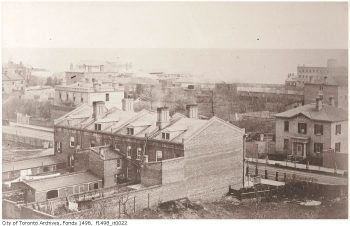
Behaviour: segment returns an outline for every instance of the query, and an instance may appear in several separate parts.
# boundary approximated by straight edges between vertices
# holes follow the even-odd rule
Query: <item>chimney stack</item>
[[[93,104],[93,115],[92,115],[95,120],[99,119],[106,111],[105,102],[103,101],[94,101]]]
[[[317,98],[316,99],[316,110],[319,111],[322,109],[323,105],[322,99],[319,97]]]
[[[330,98],[329,96],[330,105],[333,107],[335,107],[335,99],[332,95]]]
[[[93,83],[93,87],[95,92],[100,91],[101,84],[97,81],[95,80]]]
[[[198,108],[197,104],[189,104],[187,105],[186,106],[186,110],[188,119],[189,118],[198,119]]]
[[[170,121],[169,109],[166,107],[161,107],[157,108],[157,120],[156,125],[160,128],[158,129],[163,129]]]
[[[132,112],[134,111],[134,106],[133,99],[131,98],[123,98],[122,101],[122,109],[123,111]]]

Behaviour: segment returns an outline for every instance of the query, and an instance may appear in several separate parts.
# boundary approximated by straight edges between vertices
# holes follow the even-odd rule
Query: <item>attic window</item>
[[[163,131],[162,135],[162,139],[169,140],[170,138],[170,134],[168,133],[164,133]]]
[[[101,124],[97,123],[95,125],[95,130],[97,131],[101,131]]]
[[[119,160],[118,158],[116,162],[117,168],[117,169],[121,169],[121,163],[122,165],[121,160],[119,157]]]
[[[127,128],[127,135],[134,135],[134,128]]]

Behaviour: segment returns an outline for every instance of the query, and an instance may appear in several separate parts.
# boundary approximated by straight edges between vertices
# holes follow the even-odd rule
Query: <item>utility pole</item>
[[[212,116],[215,116],[214,107],[214,90],[211,90],[211,104],[212,112]]]
[[[243,162],[243,187],[245,187],[245,158],[246,146],[246,142],[247,134],[244,134],[243,137],[243,160],[242,158]]]

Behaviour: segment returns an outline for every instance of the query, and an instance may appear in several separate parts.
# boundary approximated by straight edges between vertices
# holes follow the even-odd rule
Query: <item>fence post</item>
[[[149,192],[148,194],[148,210],[149,208]]]
[[[120,219],[120,213],[121,215],[120,210],[120,202],[121,202],[119,198],[119,208],[118,209],[119,215],[118,215]]]
[[[278,181],[278,172],[276,172],[276,181]]]
[[[134,214],[135,212],[135,201],[136,197],[134,195],[134,206],[133,204],[134,208]]]
[[[284,174],[284,182],[286,182],[287,177],[285,172]]]
[[[265,179],[268,179],[268,173],[266,169],[265,170]]]

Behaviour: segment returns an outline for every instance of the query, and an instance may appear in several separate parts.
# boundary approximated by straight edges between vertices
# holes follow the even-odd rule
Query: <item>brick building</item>
[[[327,104],[332,105],[331,100],[334,101],[335,106],[347,110],[348,106],[348,87],[347,76],[340,76],[338,77],[334,77],[324,78],[320,80],[312,82],[306,82],[304,85],[304,104],[309,104],[314,102],[315,97],[320,96],[323,98],[323,102]]]
[[[307,66],[303,65],[297,67],[297,74],[289,73],[287,78],[285,84],[287,90],[303,90],[306,83],[318,83],[321,79],[321,82],[325,78],[329,78],[348,77],[348,71],[346,67],[338,66],[336,59],[328,59],[327,66],[323,67],[317,66]]]
[[[347,112],[344,110],[331,105],[324,104],[321,98],[317,98],[315,103],[309,104],[292,109],[275,115],[276,117],[276,151],[282,154],[295,156],[301,159],[314,158],[323,159],[323,152],[333,149],[337,153],[348,153],[347,130]]]
[[[124,99],[122,110],[115,108],[109,108],[102,102],[94,102],[92,107],[84,105],[55,121],[55,149],[57,154],[66,153],[68,164],[74,171],[88,170],[99,177],[103,177],[103,186],[106,187],[127,181],[137,183],[142,183],[147,186],[152,185],[154,181],[162,181],[160,177],[162,173],[147,170],[151,164],[156,164],[168,160],[182,158],[183,179],[186,184],[188,197],[199,197],[211,192],[216,195],[223,195],[230,184],[236,187],[242,187],[243,165],[243,130],[216,117],[206,120],[198,119],[198,110],[196,105],[187,105],[187,116],[177,113],[171,116],[167,107],[158,108],[156,112],[145,110],[135,113],[133,109],[132,99]],[[109,157],[104,156],[108,153]]]

